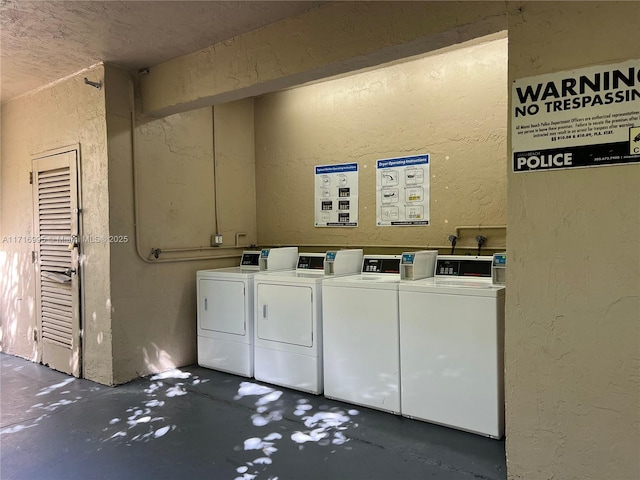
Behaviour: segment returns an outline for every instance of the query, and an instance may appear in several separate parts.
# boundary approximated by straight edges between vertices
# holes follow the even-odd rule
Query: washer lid
[[[335,286],[357,288],[382,289],[390,289],[397,290],[401,280],[399,275],[377,274],[362,274],[358,275],[330,278],[325,278],[323,281],[323,288]]]
[[[494,285],[489,281],[480,279],[476,280],[466,279],[454,279],[429,278],[416,281],[402,281],[399,288],[400,291],[409,291],[427,293],[474,296],[493,297],[501,296],[505,294],[505,287],[500,285]]]

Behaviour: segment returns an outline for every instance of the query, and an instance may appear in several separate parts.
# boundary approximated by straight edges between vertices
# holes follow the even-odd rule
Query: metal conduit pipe
[[[146,263],[152,264],[165,263],[171,263],[191,261],[219,259],[240,258],[241,254],[210,255],[206,255],[194,257],[189,257],[165,259],[151,259],[142,253],[140,244],[139,221],[138,188],[138,177],[136,157],[135,126],[135,114],[134,93],[133,80],[129,79],[131,119],[131,145],[132,167],[133,189],[134,232],[134,240],[136,252],[139,258]],[[179,251],[200,251],[203,247],[197,247],[193,249],[176,250]],[[243,248],[241,245],[227,248]],[[222,247],[207,247],[213,249],[218,249]],[[164,249],[165,252],[172,251],[169,249]],[[238,237],[238,233],[236,236],[236,244]]]
[[[185,252],[194,251],[207,251],[214,250],[237,249],[242,249],[249,248],[249,245],[240,245],[236,246],[225,246],[215,247],[209,246],[195,247],[173,248],[158,248],[163,253]]]
[[[203,260],[220,259],[240,258],[242,254],[224,254],[226,255],[208,256],[186,257],[179,258],[161,259],[154,260],[146,259],[142,259],[147,263],[155,264],[162,263],[172,263]]]
[[[248,244],[244,245],[239,245],[239,237],[248,235],[244,232],[237,232],[235,236],[235,245],[224,246],[209,246],[193,247],[171,248],[159,248],[163,252],[176,252],[199,251],[217,250],[226,249],[245,249],[250,248],[253,246]]]

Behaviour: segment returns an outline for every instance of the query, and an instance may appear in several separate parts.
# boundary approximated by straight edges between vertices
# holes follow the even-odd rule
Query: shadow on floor
[[[170,479],[317,480],[340,479],[351,480],[370,479],[505,480],[506,476],[504,440],[499,441],[279,387],[195,366],[188,367],[141,379],[113,388],[70,377],[20,358],[0,353],[1,377],[0,476],[3,480]]]

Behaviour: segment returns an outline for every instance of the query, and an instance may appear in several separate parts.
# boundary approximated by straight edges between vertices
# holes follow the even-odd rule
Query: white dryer
[[[256,274],[254,280],[255,298],[255,379],[315,394],[323,393],[322,358],[322,280],[328,276],[357,273],[361,264],[362,250],[342,250],[325,253],[300,253],[295,271]]]
[[[399,288],[401,381],[402,415],[495,438],[502,438],[504,431],[503,357],[505,287],[491,284],[492,257],[452,256],[438,256],[435,277],[413,282],[402,283]]]
[[[253,277],[259,270],[260,251],[245,251],[242,255],[240,266],[236,267],[197,271],[197,336],[198,364],[203,367],[219,370],[248,377],[253,377]]]
[[[235,267],[197,271],[196,277],[197,299],[197,338],[198,364],[203,367],[219,370],[247,377],[253,377],[254,368],[253,329],[254,312],[253,277],[263,268],[279,269],[294,268],[298,249],[294,247],[285,247],[273,253],[274,260],[270,265],[262,261],[267,249],[260,251],[243,251],[239,267]]]

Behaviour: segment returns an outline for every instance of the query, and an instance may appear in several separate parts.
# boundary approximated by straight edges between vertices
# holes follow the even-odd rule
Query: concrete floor
[[[17,357],[0,354],[1,375],[0,476],[1,480],[143,479],[293,479],[380,479],[497,480],[506,478],[504,441],[499,441],[283,388],[262,384],[252,380],[194,366],[134,381],[128,384],[112,388],[73,378]]]

